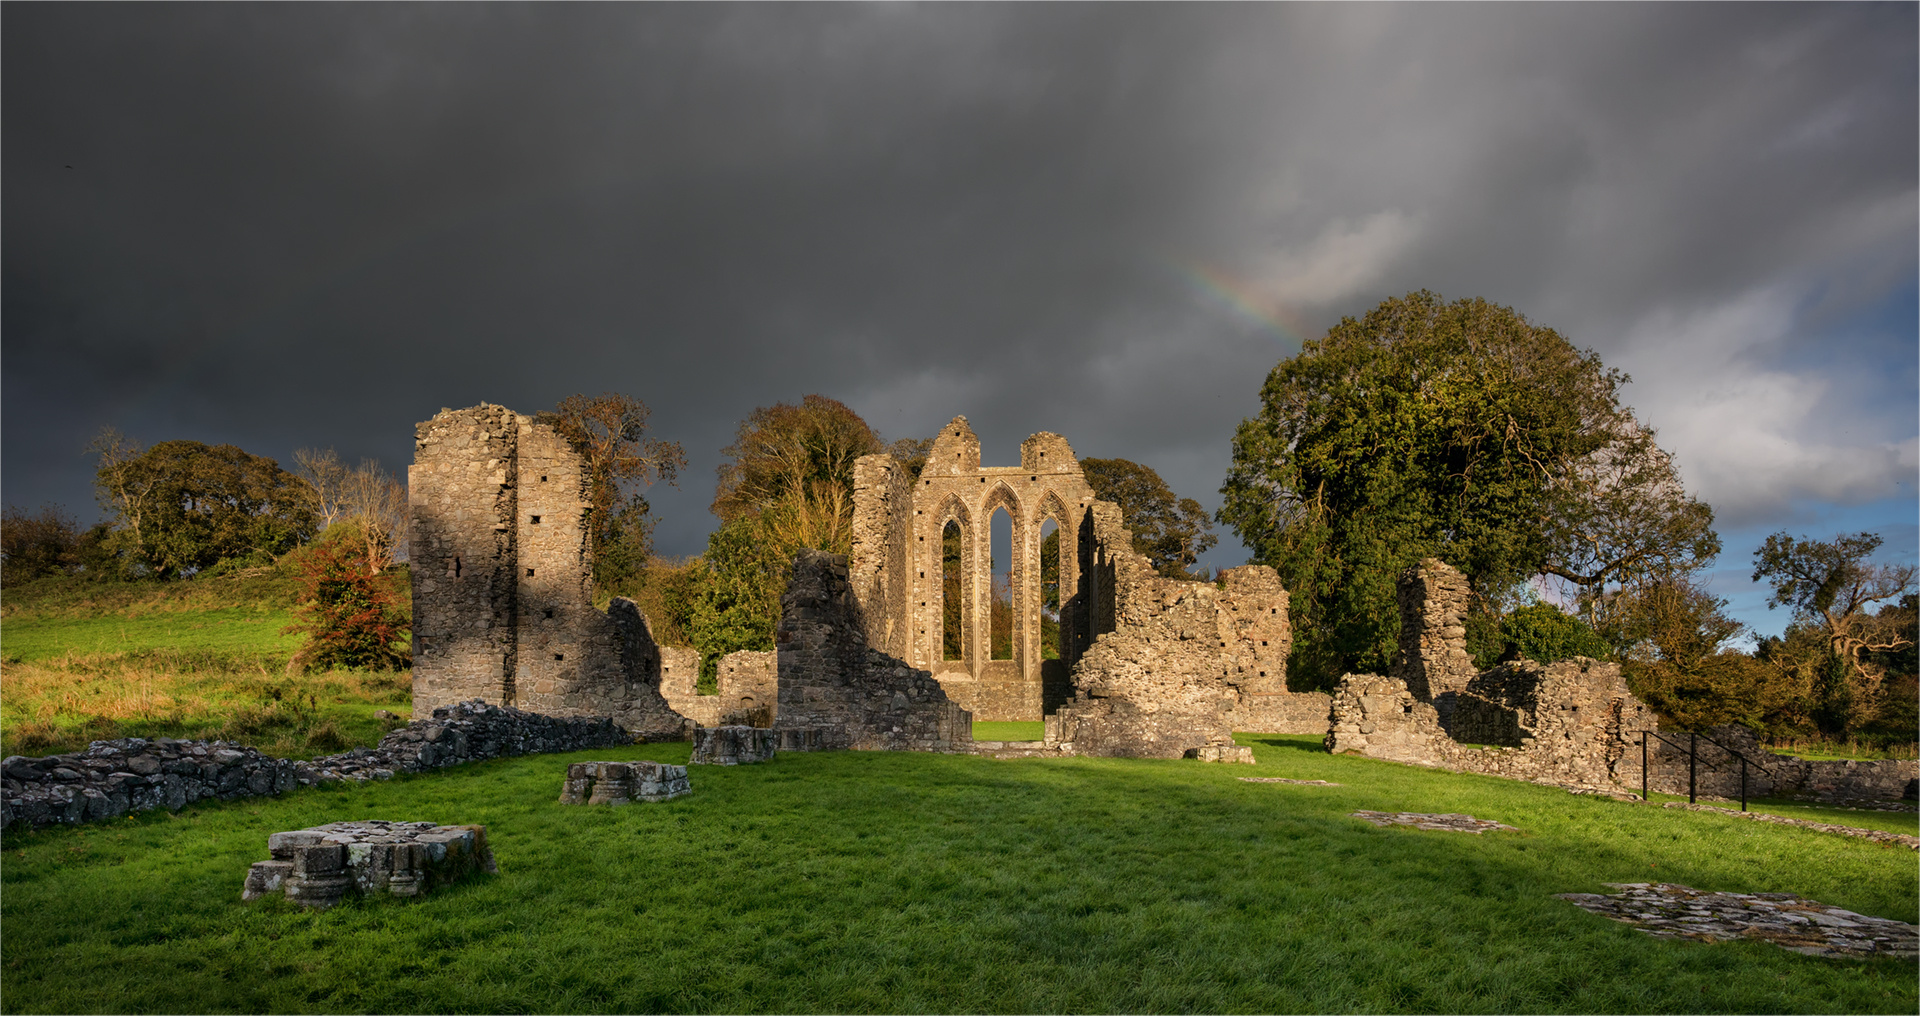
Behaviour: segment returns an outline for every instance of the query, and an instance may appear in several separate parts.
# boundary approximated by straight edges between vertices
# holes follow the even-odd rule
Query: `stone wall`
[[[301,784],[300,764],[223,741],[209,742],[127,738],[93,742],[85,752],[38,757],[12,756],[0,763],[0,829],[98,821],[162,807],[175,810],[197,801],[277,794]]]
[[[1660,793],[1687,794],[1689,782],[1689,745],[1694,745],[1693,788],[1696,795],[1734,800],[1741,796],[1741,755],[1747,758],[1746,796],[1795,798],[1834,804],[1877,804],[1914,798],[1920,786],[1920,763],[1913,760],[1808,760],[1772,753],[1744,726],[1731,724],[1712,728],[1696,741],[1683,732],[1669,732],[1666,739],[1656,738],[1649,740],[1649,788]]]
[[[1636,789],[1641,774],[1636,731],[1653,722],[1653,714],[1630,693],[1616,665],[1578,658],[1545,666],[1523,660],[1477,676],[1457,695],[1452,732],[1444,727],[1433,703],[1420,700],[1399,677],[1347,675],[1334,695],[1327,748],[1334,753],[1354,753],[1408,763],[1612,792]]]
[[[789,585],[782,597],[780,626],[777,633],[778,687],[777,732],[819,729],[817,746],[826,749],[887,749],[965,751],[971,743],[971,714],[950,699],[931,674],[867,645],[868,626],[855,597],[847,557],[809,550],[796,556]]]
[[[662,660],[644,618],[630,601],[617,598],[604,613],[592,607],[589,479],[582,459],[554,427],[498,406],[485,405],[457,411],[445,410],[417,427],[415,462],[409,468],[409,543],[413,582],[413,699],[416,712],[474,699],[552,715],[606,715],[642,738],[683,737],[691,725],[660,694]]]
[[[1020,466],[983,467],[979,442],[964,417],[955,417],[936,437],[917,480],[888,455],[866,456],[856,463],[850,575],[869,646],[933,674],[952,699],[984,720],[1038,720],[1050,705],[1069,697],[1065,668],[1092,640],[1074,603],[1063,603],[1059,655],[1064,664],[1046,660],[1041,641],[1041,530],[1049,518],[1058,527],[1062,597],[1070,597],[1079,584],[1080,525],[1094,498],[1069,444],[1058,435],[1037,432],[1021,444]],[[1014,616],[1011,659],[990,659],[991,519],[1001,509],[1011,517]],[[950,521],[960,530],[960,659],[944,659],[943,532]]]
[[[673,710],[700,727],[739,725],[771,728],[777,709],[777,653],[770,651],[737,651],[716,660],[716,694],[702,696],[697,689],[701,655],[693,647],[659,647],[661,663],[661,694]]]
[[[570,751],[632,743],[632,737],[608,718],[546,717],[474,701],[436,709],[431,716],[388,733],[377,746],[303,762],[267,756],[254,749],[228,743],[133,738],[94,742],[85,752],[34,758],[13,756],[0,765],[0,829],[18,822],[34,826],[92,821],[163,807],[174,811],[194,801],[278,794],[294,787],[333,780],[386,779],[398,772],[417,772],[503,756]]]
[[[1398,596],[1401,618],[1399,653],[1388,675],[1401,678],[1420,701],[1436,702],[1443,713],[1450,703],[1444,696],[1461,691],[1478,674],[1465,644],[1465,624],[1472,596],[1467,578],[1458,569],[1430,557],[1405,571],[1399,579]]]
[[[1206,746],[1231,744],[1232,730],[1325,731],[1327,701],[1286,691],[1284,662],[1291,647],[1286,594],[1271,567],[1249,566],[1223,571],[1219,584],[1168,579],[1157,574],[1144,556],[1136,553],[1116,505],[1098,501],[1089,509],[1084,598],[1095,621],[1095,639],[1070,672],[1077,697],[1048,718],[1047,743],[1070,746],[1078,754],[1176,758]]]

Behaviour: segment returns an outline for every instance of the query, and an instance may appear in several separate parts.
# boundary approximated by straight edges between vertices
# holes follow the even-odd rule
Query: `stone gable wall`
[[[484,405],[460,411],[444,411],[417,427],[415,461],[409,469],[409,542],[412,561],[414,621],[414,707],[422,712],[472,698],[556,716],[607,715],[639,737],[654,739],[684,735],[689,723],[662,698],[659,648],[633,602],[617,598],[604,613],[592,606],[588,477],[582,459],[553,427],[499,406]]]
[[[1051,517],[1059,528],[1063,597],[1079,586],[1079,527],[1093,495],[1066,439],[1050,433],[1033,434],[1022,444],[1020,466],[982,467],[980,445],[964,417],[955,417],[936,437],[917,481],[888,455],[866,456],[856,463],[854,524],[850,572],[870,646],[934,674],[949,696],[984,720],[1037,720],[1050,704],[1069,697],[1065,666],[1044,660],[1039,624],[1041,527]],[[990,660],[991,518],[995,510],[1006,509],[1012,522],[1014,630],[1012,659]],[[943,659],[942,537],[949,520],[961,528],[961,660]],[[1092,641],[1082,613],[1063,603],[1060,657],[1069,662]]]
[[[950,699],[930,673],[866,645],[867,623],[858,607],[846,557],[808,549],[796,556],[789,585],[782,597],[778,644],[778,703],[775,731],[818,732],[818,748],[966,751],[971,744],[971,714]]]

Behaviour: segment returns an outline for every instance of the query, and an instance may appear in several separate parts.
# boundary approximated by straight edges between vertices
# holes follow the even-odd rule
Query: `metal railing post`
[[[1747,802],[1747,760],[1743,754],[1741,760],[1741,808],[1742,812],[1748,811]]]
[[[1649,735],[1647,731],[1642,731],[1642,775],[1643,779],[1642,802],[1650,802],[1648,766],[1648,745]]]
[[[1696,804],[1697,741],[1698,737],[1697,733],[1690,733],[1689,764],[1689,804]]]

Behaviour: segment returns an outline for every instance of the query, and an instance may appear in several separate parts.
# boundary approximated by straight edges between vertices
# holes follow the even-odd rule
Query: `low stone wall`
[[[1346,675],[1333,697],[1331,728],[1325,740],[1329,751],[1612,793],[1637,788],[1640,774],[1635,724],[1652,722],[1652,716],[1629,692],[1615,665],[1577,659],[1544,666],[1523,661],[1482,674],[1454,697],[1454,728],[1450,734],[1434,704],[1419,700],[1401,678],[1372,675]]]
[[[551,717],[473,700],[434,710],[432,716],[386,734],[376,749],[363,748],[305,763],[314,781],[334,779],[385,779],[397,772],[418,772],[492,758],[573,751],[635,743],[633,737],[608,717]]]
[[[223,741],[207,742],[128,738],[95,742],[84,752],[33,758],[13,755],[0,764],[0,829],[96,821],[163,807],[173,811],[197,801],[278,794],[302,783],[301,764]]]
[[[633,737],[606,717],[548,717],[475,701],[435,709],[432,716],[386,734],[378,746],[302,762],[268,756],[254,749],[228,743],[134,738],[94,742],[86,752],[34,758],[15,756],[0,762],[0,830],[18,823],[35,826],[95,821],[162,807],[175,810],[195,801],[279,794],[296,786],[341,779],[364,781],[506,756],[562,752],[630,744]]]
[[[849,582],[846,557],[808,550],[796,556],[789,585],[782,597],[778,644],[778,710],[775,731],[793,728],[819,728],[818,748],[953,751],[966,751],[971,743],[971,714],[950,700],[931,674],[866,645],[863,622]]]
[[[1741,795],[1741,763],[1735,752],[1748,757],[1746,794],[1750,797],[1794,798],[1835,804],[1872,803],[1913,799],[1920,776],[1920,760],[1807,760],[1771,753],[1749,729],[1734,723],[1713,728],[1697,740],[1697,763],[1694,768],[1694,792],[1700,796],[1736,799]],[[1689,734],[1668,732],[1665,739],[1653,738],[1649,745],[1649,789],[1670,794],[1688,794]]]

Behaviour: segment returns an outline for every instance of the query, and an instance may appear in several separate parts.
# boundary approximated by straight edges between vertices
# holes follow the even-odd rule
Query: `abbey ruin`
[[[1400,576],[1401,650],[1388,675],[1349,675],[1333,695],[1288,690],[1285,664],[1292,645],[1287,593],[1270,567],[1227,568],[1213,583],[1164,577],[1136,551],[1117,505],[1097,500],[1067,440],[1044,432],[1021,443],[1019,466],[982,466],[980,443],[962,416],[942,428],[919,475],[885,453],[856,461],[851,555],[802,552],[783,598],[774,651],[732,653],[715,661],[717,694],[700,694],[697,650],[658,645],[637,606],[617,597],[604,612],[592,606],[588,479],[581,457],[552,426],[496,405],[443,412],[418,426],[409,484],[414,616],[415,715],[474,699],[555,717],[609,717],[635,739],[688,739],[696,729],[735,725],[768,729],[779,750],[854,748],[971,751],[973,720],[1044,721],[1045,740],[1015,753],[1253,760],[1233,731],[1323,734],[1330,751],[1607,791],[1639,789],[1641,731],[1658,730],[1654,714],[1629,691],[1617,665],[1579,659],[1544,666],[1522,660],[1479,672],[1465,649],[1466,576],[1432,559]],[[994,561],[986,534],[997,512],[1010,522],[1011,651],[994,659],[990,617]],[[1854,787],[1858,777],[1774,767],[1767,786]],[[1651,745],[1649,783],[1670,792],[1681,780],[1671,745]],[[1057,610],[1043,589],[1042,535],[1048,522],[1059,532]],[[1057,638],[1043,645],[1045,621],[1057,619]],[[949,582],[949,542],[959,558]]]

